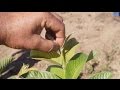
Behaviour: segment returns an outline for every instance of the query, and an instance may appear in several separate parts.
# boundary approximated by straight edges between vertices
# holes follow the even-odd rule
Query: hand
[[[56,14],[44,12],[14,12],[6,13],[8,12],[2,13],[1,11],[0,16],[0,40],[1,44],[8,46],[12,48],[19,49],[27,49],[38,50],[46,52],[48,52],[52,50],[57,50],[63,45],[65,37],[65,28],[62,18]],[[42,38],[40,35],[41,31],[42,33],[43,28],[45,28],[47,32],[46,39]],[[54,40],[50,40],[49,36],[52,36]]]

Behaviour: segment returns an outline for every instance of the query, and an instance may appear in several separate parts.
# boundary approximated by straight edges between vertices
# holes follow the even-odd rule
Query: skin
[[[53,50],[57,50],[63,45],[65,37],[65,26],[61,17],[54,13],[46,12],[0,12],[0,43],[1,45],[5,45],[12,48],[19,49],[23,49],[38,50],[46,52],[48,52],[52,49]],[[55,39],[53,40],[51,40],[47,38],[45,39],[40,36],[40,34],[42,31],[44,27],[47,31],[51,31],[55,35]],[[47,34],[49,34],[48,32]]]

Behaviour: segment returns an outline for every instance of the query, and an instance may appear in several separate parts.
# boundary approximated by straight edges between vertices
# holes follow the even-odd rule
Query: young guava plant
[[[87,61],[91,60],[92,58],[93,60],[93,55],[94,57],[92,50],[89,55],[82,53],[76,53],[77,46],[78,48],[79,46],[79,42],[74,38],[70,38],[71,35],[69,35],[65,40],[64,44],[60,49],[59,51],[58,49],[58,52],[53,51],[49,53],[33,50],[30,52],[30,57],[37,60],[46,60],[53,63],[54,64],[56,65],[52,65],[48,67],[47,71],[58,76],[61,79],[77,79],[82,71]]]
[[[69,35],[65,40],[63,47],[59,48],[61,49],[57,51],[58,52],[53,51],[49,53],[47,53],[39,51],[32,50],[30,53],[30,57],[37,60],[46,60],[53,63],[54,65],[49,66],[46,71],[40,71],[36,68],[32,67],[28,67],[30,66],[28,65],[23,64],[22,68],[20,70],[17,75],[14,75],[8,78],[9,79],[77,79],[82,71],[85,65],[89,60],[93,59],[94,55],[93,51],[91,51],[89,55],[85,54],[81,52],[80,53],[76,53],[76,50],[79,45],[79,44],[75,38],[70,38],[71,35]],[[1,77],[4,73],[7,66],[13,61],[14,57],[10,57],[0,60],[0,75]],[[104,72],[97,73],[90,76],[90,79],[108,79],[112,77],[112,73],[107,71],[102,71]]]

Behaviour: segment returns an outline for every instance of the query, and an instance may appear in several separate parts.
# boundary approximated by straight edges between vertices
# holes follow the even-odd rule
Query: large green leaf
[[[103,71],[99,73],[97,73],[95,74],[90,77],[90,79],[110,79],[112,77],[112,73],[107,71]]]
[[[79,45],[79,41],[78,43],[77,40],[74,38],[69,39],[71,35],[69,35],[66,40],[63,48],[63,52],[62,50],[64,56],[65,62],[68,63],[68,62],[75,54],[76,49]]]
[[[79,75],[83,69],[83,67],[84,67],[88,57],[86,54],[81,53],[77,53],[68,63],[66,67],[65,73],[65,77],[68,79],[77,79]]]
[[[54,66],[50,66],[48,67],[48,71],[49,71],[54,74],[63,79],[65,79],[65,70],[60,67],[53,65]]]
[[[0,61],[0,73],[2,73],[8,65],[9,64],[13,61],[14,58],[11,56],[10,57],[6,57],[1,60]]]
[[[62,64],[62,60],[60,59],[60,55],[56,52],[50,52],[48,53],[40,51],[32,50],[30,53],[30,57],[34,58],[32,59],[41,60],[46,60],[56,64],[60,64],[61,65]]]
[[[28,72],[25,78],[28,79],[61,79],[59,77],[49,72],[45,71],[40,71],[42,72],[36,71],[35,70],[33,71]]]

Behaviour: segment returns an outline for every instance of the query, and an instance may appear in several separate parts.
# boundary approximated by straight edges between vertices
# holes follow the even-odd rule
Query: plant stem
[[[61,53],[63,60],[62,68],[65,69],[66,67],[66,60],[65,56],[65,52],[64,49]]]

